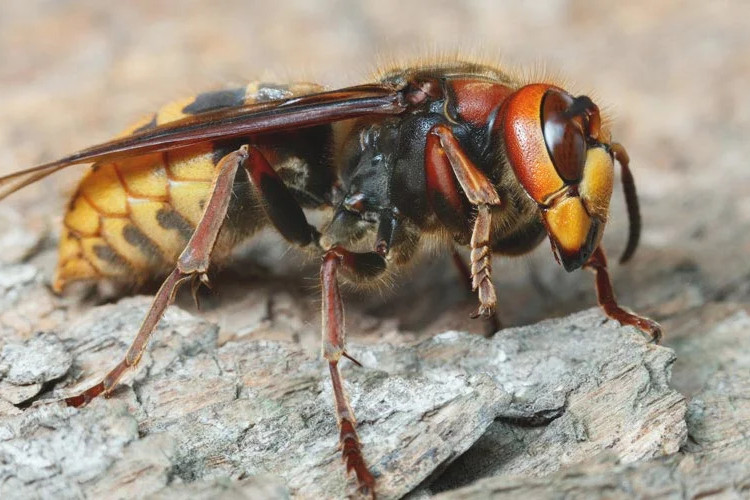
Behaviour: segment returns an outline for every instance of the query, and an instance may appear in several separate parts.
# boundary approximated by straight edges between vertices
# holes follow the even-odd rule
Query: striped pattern
[[[202,213],[202,208],[208,196],[215,169],[212,159],[212,150],[209,146],[172,153],[152,155],[132,159],[123,164],[111,163],[98,165],[83,179],[64,219],[64,228],[60,243],[58,268],[55,284],[55,289],[62,289],[69,281],[102,277],[117,278],[130,281],[135,277],[163,271],[173,264],[187,242]]]
[[[53,287],[59,291],[72,281],[107,278],[128,282],[140,281],[169,270],[174,264],[200,219],[220,157],[226,152],[213,142],[173,151],[131,158],[121,162],[96,164],[82,180],[66,211],[59,249],[59,260]],[[312,84],[277,85],[254,82],[243,88],[203,93],[191,98],[173,102],[129,128],[123,135],[127,135],[195,114],[233,106],[290,97],[320,91],[322,87]],[[238,238],[226,238],[230,245]]]

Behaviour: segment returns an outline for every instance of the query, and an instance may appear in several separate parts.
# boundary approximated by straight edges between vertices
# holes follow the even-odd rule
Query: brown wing
[[[298,97],[261,103],[255,103],[203,113],[165,124],[85,149],[74,154],[52,162],[0,177],[0,200],[24,187],[68,166],[105,160],[113,160],[183,147],[210,140],[306,127],[367,115],[398,114],[406,110],[407,105],[401,90],[389,85],[368,84]]]

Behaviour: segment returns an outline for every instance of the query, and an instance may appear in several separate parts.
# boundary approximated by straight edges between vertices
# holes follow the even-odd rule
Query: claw
[[[663,331],[661,326],[655,321],[644,318],[643,317],[641,322],[637,325],[639,329],[650,336],[649,343],[654,343],[652,344],[658,345],[661,343]]]
[[[357,492],[364,496],[368,496],[373,499],[375,498],[375,479],[368,469],[366,464],[362,455],[362,446],[356,433],[353,423],[347,420],[342,420],[340,434],[339,444],[342,454],[342,458],[346,465],[347,474],[354,472],[357,482]]]
[[[491,319],[494,315],[494,307],[489,306],[482,304],[469,316],[474,319],[481,317],[483,319]]]

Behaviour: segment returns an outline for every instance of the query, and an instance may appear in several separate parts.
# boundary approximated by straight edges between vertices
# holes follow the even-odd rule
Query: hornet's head
[[[639,211],[633,181],[628,168],[627,154],[622,146],[610,143],[608,135],[602,128],[598,107],[586,96],[574,97],[556,86],[545,84],[531,84],[518,89],[504,103],[500,122],[507,158],[524,190],[538,204],[556,256],[568,272],[583,266],[600,243],[608,215],[614,176],[614,159],[618,160],[623,169],[623,180],[631,225],[628,245],[620,261],[630,259],[637,245],[640,229]]]

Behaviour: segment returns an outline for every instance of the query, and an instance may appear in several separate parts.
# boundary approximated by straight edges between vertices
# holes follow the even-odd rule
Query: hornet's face
[[[521,88],[508,98],[503,110],[502,125],[506,155],[519,181],[529,196],[539,205],[555,254],[568,272],[583,266],[600,243],[606,222],[613,188],[614,166],[612,147],[601,130],[599,110],[587,96],[574,97],[556,86],[534,83]]]

